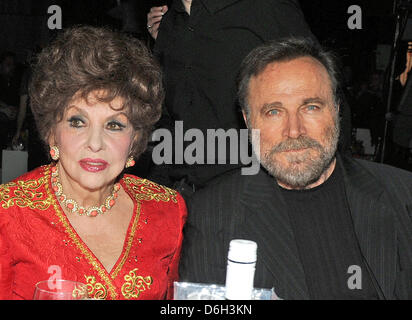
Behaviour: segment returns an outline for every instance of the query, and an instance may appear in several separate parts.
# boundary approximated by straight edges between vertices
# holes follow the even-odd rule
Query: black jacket
[[[230,239],[241,238],[256,241],[258,245],[258,259],[255,276],[255,287],[266,288],[274,287],[277,294],[283,299],[309,299],[303,268],[299,258],[285,203],[279,191],[274,186],[275,180],[262,169],[259,174],[251,176],[243,176],[236,172],[221,177],[212,185],[195,193],[188,207],[189,211],[185,234],[180,270],[181,281],[224,284],[226,271],[227,255]],[[380,164],[365,161],[342,158],[341,166],[343,170],[346,195],[360,248],[374,280],[376,290],[382,299],[412,299],[412,173]]]

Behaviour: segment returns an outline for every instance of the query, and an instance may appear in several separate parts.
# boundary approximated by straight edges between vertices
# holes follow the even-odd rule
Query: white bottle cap
[[[236,262],[245,263],[252,263],[256,262],[257,258],[257,246],[256,242],[248,240],[236,239],[235,240],[231,240],[229,248],[228,256],[228,260]]]

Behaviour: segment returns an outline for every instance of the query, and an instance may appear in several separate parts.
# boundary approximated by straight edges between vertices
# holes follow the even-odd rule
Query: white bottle
[[[255,269],[257,257],[257,246],[256,242],[247,240],[235,239],[230,242],[226,277],[226,299],[231,300],[251,300],[252,296],[254,280]]]

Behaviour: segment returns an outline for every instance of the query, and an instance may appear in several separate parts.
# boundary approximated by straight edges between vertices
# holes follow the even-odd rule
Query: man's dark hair
[[[275,41],[271,41],[252,50],[243,61],[241,65],[238,81],[238,97],[239,103],[242,109],[248,116],[249,113],[248,98],[250,78],[258,75],[270,64],[276,62],[286,62],[297,58],[306,57],[310,57],[318,61],[325,67],[330,78],[335,107],[339,106],[339,101],[337,92],[338,82],[338,70],[335,56],[330,52],[325,51],[322,47],[309,38],[289,38]]]

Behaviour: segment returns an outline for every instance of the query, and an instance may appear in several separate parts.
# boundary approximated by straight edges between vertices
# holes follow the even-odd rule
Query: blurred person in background
[[[47,164],[49,160],[45,151],[45,146],[40,137],[38,132],[31,107],[30,99],[28,90],[28,86],[31,78],[32,66],[35,62],[35,56],[41,52],[41,47],[37,46],[29,56],[26,68],[23,74],[21,82],[20,91],[19,109],[18,111],[16,125],[16,130],[12,140],[12,146],[17,147],[22,143],[27,142],[28,160],[28,172],[42,165]],[[28,135],[24,142],[23,135],[25,129],[27,129]]]
[[[15,130],[15,121],[18,109],[19,103],[20,73],[18,68],[15,54],[11,52],[5,52],[0,55],[0,167],[1,165],[1,150],[5,149],[10,145],[13,134]]]

